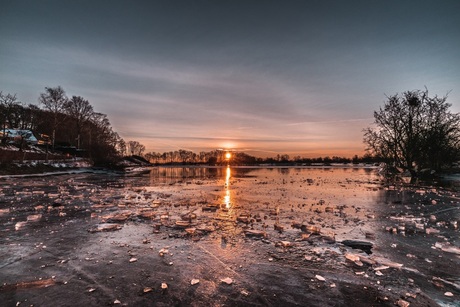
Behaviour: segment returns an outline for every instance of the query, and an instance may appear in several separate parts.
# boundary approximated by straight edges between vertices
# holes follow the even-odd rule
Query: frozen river
[[[152,305],[201,305],[320,306],[389,306],[409,304],[416,306],[457,306],[460,299],[460,275],[456,269],[460,264],[458,225],[460,218],[458,192],[433,186],[407,186],[385,184],[375,168],[333,167],[268,168],[202,167],[158,167],[145,174],[129,175],[105,172],[0,179],[0,271],[1,277],[0,300],[1,306],[32,305]]]

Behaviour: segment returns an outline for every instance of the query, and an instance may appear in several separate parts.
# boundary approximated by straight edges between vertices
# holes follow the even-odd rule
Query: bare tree
[[[369,127],[364,130],[364,142],[369,153],[382,157],[395,166],[409,171],[413,175],[423,168],[429,168],[437,170],[449,165],[459,158],[460,146],[460,115],[448,111],[451,105],[446,102],[447,96],[441,98],[436,96],[428,97],[428,90],[423,91],[409,91],[399,95],[390,96],[384,106],[374,113],[374,127]]]
[[[59,87],[53,88],[45,87],[45,92],[40,94],[39,103],[43,104],[45,109],[49,111],[53,115],[52,130],[52,145],[54,150],[55,143],[56,130],[62,120],[58,119],[61,117],[62,119],[62,114],[65,108],[67,102],[67,98],[64,90],[61,86],[57,86]]]
[[[145,154],[144,153],[144,158],[148,160],[151,163],[159,163],[160,159],[162,159],[162,154],[157,152],[149,152]]]
[[[80,149],[81,140],[81,136],[84,124],[90,120],[94,112],[93,108],[87,100],[80,96],[72,96],[72,98],[65,102],[64,108],[67,114],[75,120],[76,129],[77,133],[77,148]]]
[[[92,115],[88,125],[89,125],[88,134],[88,145],[90,158],[96,163],[105,163],[109,161],[112,162],[118,158],[119,154],[117,147],[121,139],[117,133],[113,131],[108,118],[106,114],[94,112]]]
[[[4,138],[6,134],[6,127],[13,128],[13,122],[12,118],[13,116],[14,110],[21,106],[21,102],[17,101],[16,93],[15,95],[9,94],[4,94],[0,90],[0,114],[2,115],[1,119],[2,123],[3,134]]]
[[[118,153],[122,156],[124,156],[127,150],[127,146],[125,141],[118,135],[118,139],[117,148]]]
[[[129,141],[128,143],[128,147],[131,154],[132,155],[137,155],[142,156],[142,154],[145,150],[145,146],[141,144],[137,141]]]
[[[180,156],[180,161],[185,164],[188,162],[191,162],[193,157],[193,152],[186,150],[180,149],[178,152],[179,158]]]

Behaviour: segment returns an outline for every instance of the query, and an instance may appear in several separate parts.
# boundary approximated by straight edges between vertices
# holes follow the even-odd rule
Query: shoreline
[[[79,163],[73,161],[69,163],[64,161],[48,162],[49,163],[32,161],[28,163],[13,163],[0,165],[0,178],[9,176],[10,177],[19,177],[22,175],[39,176],[44,173],[51,176],[54,172],[58,175],[65,173],[67,170],[86,169],[90,172],[94,169],[104,169],[108,171],[119,171],[121,168],[103,168],[88,166],[81,167],[77,166],[71,166]],[[164,165],[154,165],[149,167],[154,168],[199,168],[220,169],[228,167],[238,169],[275,169],[290,168],[307,169],[328,168],[332,169],[339,168],[353,169],[354,168],[359,169],[363,168],[368,169],[378,169],[378,166],[367,164],[327,164],[305,165],[198,165],[178,164],[170,165],[166,164]],[[60,171],[59,169],[65,169],[64,171]]]

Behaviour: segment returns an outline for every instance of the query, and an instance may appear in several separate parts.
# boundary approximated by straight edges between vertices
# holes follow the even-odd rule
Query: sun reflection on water
[[[230,184],[231,170],[229,166],[228,165],[226,169],[225,188],[225,192],[224,201],[226,209],[230,209],[231,207],[231,203],[230,188]]]

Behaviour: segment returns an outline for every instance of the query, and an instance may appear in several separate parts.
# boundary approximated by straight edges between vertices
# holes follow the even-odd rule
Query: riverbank
[[[52,160],[48,162],[42,161],[32,161],[12,163],[4,163],[0,164],[0,176],[6,176],[35,175],[41,175],[46,174],[71,172],[79,169],[88,168],[92,165],[86,160],[72,160]]]

